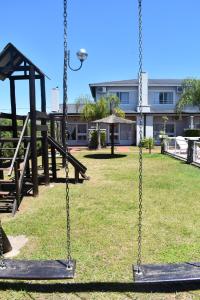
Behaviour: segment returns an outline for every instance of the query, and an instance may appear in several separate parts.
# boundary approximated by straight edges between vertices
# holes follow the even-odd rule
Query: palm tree
[[[81,113],[82,113],[82,118],[88,122],[103,118],[113,113],[120,117],[124,117],[125,115],[124,111],[123,111],[119,108],[120,100],[116,95],[110,95],[103,97],[103,96],[99,98],[96,102],[92,102],[88,97],[79,97],[76,102],[76,104],[80,105],[80,103],[84,105],[83,106]],[[98,149],[102,148],[101,147],[101,143],[100,141],[101,137],[100,130],[100,126],[101,125],[97,124],[98,138]]]
[[[186,105],[190,105],[197,106],[200,108],[200,80],[196,79],[187,79],[183,81],[182,88],[183,88],[183,92],[179,100],[176,105],[176,110],[179,115],[181,115],[181,114],[184,109]]]

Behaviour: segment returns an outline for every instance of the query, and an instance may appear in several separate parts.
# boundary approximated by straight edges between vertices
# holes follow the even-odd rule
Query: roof
[[[68,103],[67,107],[69,115],[70,114],[80,114],[82,111],[84,104],[80,104]],[[63,111],[63,104],[59,104],[59,112],[62,113]]]
[[[16,71],[16,67],[18,67],[24,62],[30,65],[34,66],[35,69],[37,73],[41,75],[46,76],[38,67],[34,64],[21,52],[11,43],[8,43],[4,49],[0,53],[0,80],[4,80],[14,73]]]
[[[92,96],[95,97],[95,88],[98,87],[119,87],[124,86],[122,87],[138,86],[138,79],[132,79],[128,80],[112,81],[105,82],[95,83],[88,84],[91,90]],[[148,79],[148,85],[151,86],[181,86],[183,81],[183,79]]]
[[[98,123],[113,124],[120,124],[118,123],[127,124],[132,124],[136,122],[130,120],[119,117],[117,117],[117,116],[113,114],[109,116],[98,120],[93,121],[93,123]]]

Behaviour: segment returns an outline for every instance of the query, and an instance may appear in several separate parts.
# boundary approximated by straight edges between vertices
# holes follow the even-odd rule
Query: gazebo
[[[95,123],[100,123],[109,124],[111,127],[111,155],[114,155],[114,125],[117,124],[132,124],[136,122],[130,120],[119,117],[113,114],[109,116],[98,120],[92,121]]]

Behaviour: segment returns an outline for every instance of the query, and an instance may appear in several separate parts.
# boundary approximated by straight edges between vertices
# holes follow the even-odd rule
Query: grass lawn
[[[111,299],[200,299],[200,290],[195,290],[184,292],[160,292],[147,293],[135,291],[132,285],[132,263],[136,262],[137,252],[137,233],[138,157],[136,148],[130,147],[130,152],[123,157],[110,159],[95,159],[86,156],[98,153],[110,153],[110,150],[76,152],[75,156],[88,167],[87,173],[92,180],[76,185],[70,184],[72,245],[73,258],[77,260],[77,271],[75,280],[57,282],[31,282],[16,283],[12,280],[8,283],[1,281],[0,299]],[[200,219],[199,200],[200,170],[154,151],[152,155],[144,154],[143,250],[143,263],[154,263],[194,261],[200,261]],[[7,235],[25,235],[29,238],[29,242],[23,249],[18,258],[35,259],[47,259],[66,258],[65,188],[63,184],[55,184],[54,187],[40,187],[40,196],[36,198],[24,198],[21,208],[14,218],[4,216],[2,222]],[[102,287],[102,282],[111,283]],[[88,288],[93,288],[94,292],[89,292]]]

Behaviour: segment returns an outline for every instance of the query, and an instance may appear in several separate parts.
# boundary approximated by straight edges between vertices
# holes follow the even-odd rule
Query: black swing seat
[[[66,260],[18,260],[4,259],[3,261],[6,267],[6,269],[0,268],[0,279],[6,279],[29,280],[47,280],[66,279],[70,279],[74,278],[75,272],[76,262],[73,260],[68,261]],[[70,262],[71,268],[68,268],[68,262]]]
[[[153,264],[141,265],[141,271],[139,274],[137,271],[137,266],[133,266],[134,283],[138,283],[144,284],[151,283],[162,283],[189,282],[200,281],[200,262],[193,262],[195,263],[185,262],[187,263],[167,264]]]

